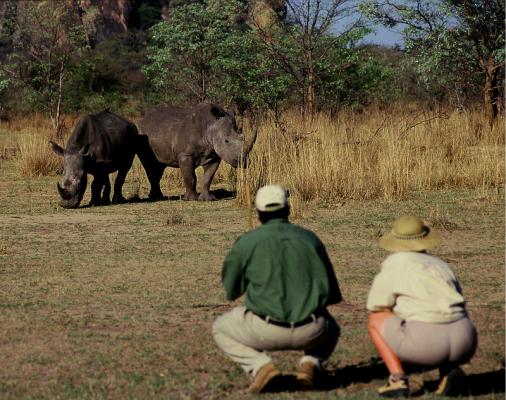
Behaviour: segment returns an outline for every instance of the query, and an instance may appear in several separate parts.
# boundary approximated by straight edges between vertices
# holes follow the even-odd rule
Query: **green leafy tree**
[[[498,103],[504,87],[504,61],[505,29],[504,25],[505,15],[503,2],[496,0],[389,0],[380,2],[375,0],[367,0],[361,4],[362,11],[371,18],[387,26],[392,27],[400,24],[404,26],[404,37],[408,53],[413,55],[418,71],[425,82],[452,79],[458,82],[464,77],[463,86],[472,83],[477,72],[481,75],[484,106],[490,124],[495,123],[498,113]]]
[[[3,104],[3,99],[5,98],[4,94],[5,94],[9,86],[10,82],[8,78],[5,75],[1,69],[0,72],[0,99],[2,99],[2,101],[0,101],[0,112],[4,110],[5,106],[5,104]]]
[[[144,47],[138,43],[144,38],[142,32],[134,32],[126,34],[112,36],[108,39],[98,43],[92,48],[88,48],[73,58],[68,68],[69,78],[65,87],[64,96],[66,100],[66,109],[70,111],[93,112],[104,108],[108,108],[121,112],[134,112],[142,99],[146,83],[145,77],[140,70],[145,61]]]
[[[225,102],[230,101],[234,102],[240,112],[250,109],[259,109],[266,108],[276,111],[280,108],[280,104],[286,101],[286,94],[293,83],[292,78],[276,65],[272,63],[263,44],[259,41],[257,35],[244,25],[241,29],[228,36],[219,44],[217,53],[211,64],[216,80],[219,84],[215,88],[214,98],[220,98]]]
[[[22,7],[22,12],[18,13],[16,29],[13,36],[14,50],[4,70],[8,72],[13,84],[23,92],[24,98],[32,109],[41,109],[49,115],[53,123],[56,134],[59,135],[62,109],[64,100],[64,89],[69,77],[69,66],[74,55],[82,50],[86,46],[87,38],[78,16],[75,2],[47,1],[40,2],[23,2]]]
[[[422,41],[409,41],[406,46],[409,57],[404,60],[404,67],[413,69],[416,73],[418,84],[422,87],[438,102],[447,101],[459,107],[463,106],[468,98],[474,99],[476,90],[481,85],[479,67],[474,56],[472,43],[462,33],[455,29],[443,29],[428,33]]]
[[[374,54],[368,47],[349,49],[341,47],[334,50],[338,53],[330,57],[340,62],[331,63],[325,68],[321,68],[322,74],[321,83],[317,90],[320,94],[320,103],[322,107],[334,113],[338,112],[342,106],[364,106],[379,101],[391,101],[398,97],[399,90],[396,84],[396,68],[383,58]]]
[[[144,66],[144,71],[159,95],[159,100],[166,100],[183,102],[206,101],[216,101],[224,103],[235,103],[240,112],[247,108],[256,108],[275,105],[284,96],[289,79],[269,61],[264,52],[265,48],[254,33],[241,19],[247,12],[247,2],[238,0],[209,1],[186,4],[172,8],[169,20],[161,22],[151,29],[151,44],[148,49],[148,65]]]
[[[348,62],[349,54],[348,50],[353,48],[357,40],[364,36],[367,32],[359,20],[354,20],[343,30],[339,34],[331,29],[337,21],[350,16],[353,10],[351,2],[347,0],[288,0],[286,4],[288,11],[286,22],[273,27],[266,28],[258,26],[259,36],[269,51],[269,57],[292,78],[297,87],[304,114],[312,118],[317,110],[318,89],[324,87],[323,82],[330,76],[336,77]],[[333,86],[327,81],[327,87]],[[335,80],[333,85],[339,85]]]
[[[210,78],[210,64],[216,52],[216,45],[218,41],[223,39],[227,32],[226,20],[222,18],[215,19],[213,14],[204,4],[196,3],[173,8],[169,21],[164,21],[157,24],[151,29],[151,38],[152,44],[148,49],[148,57],[149,63],[144,70],[155,88],[162,93],[164,98],[176,98],[190,92],[192,100],[205,101],[208,97]]]

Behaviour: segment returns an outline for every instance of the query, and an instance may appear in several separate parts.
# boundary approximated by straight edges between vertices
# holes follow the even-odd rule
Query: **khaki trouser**
[[[405,321],[395,315],[386,320],[384,327],[384,335],[388,344],[402,361],[427,366],[437,366],[446,363],[462,364],[468,361],[474,355],[477,345],[477,333],[473,324],[467,317],[454,322],[438,324],[414,321]]]
[[[271,324],[249,311],[243,306],[239,306],[217,318],[213,325],[213,336],[217,344],[231,359],[239,364],[245,372],[254,375],[263,366],[273,360],[264,351],[285,350],[304,350],[305,355],[301,358],[300,362],[312,362],[320,367],[320,363],[329,358],[336,346],[340,331],[339,327],[333,317],[326,313],[315,318],[313,322],[297,327],[282,327]]]

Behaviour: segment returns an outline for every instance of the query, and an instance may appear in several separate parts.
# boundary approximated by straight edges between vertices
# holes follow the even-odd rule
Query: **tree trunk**
[[[60,125],[61,117],[61,108],[63,96],[63,87],[65,68],[65,62],[62,60],[60,64],[59,76],[58,95],[56,108],[55,113],[55,132],[57,140],[63,139],[62,125]]]
[[[314,79],[310,74],[308,78],[307,97],[307,108],[308,114],[311,119],[313,119],[316,113],[316,98],[314,82]]]
[[[200,70],[200,87],[199,102],[204,102],[206,99],[206,73],[203,67]]]
[[[489,56],[484,65],[485,72],[484,95],[485,111],[490,128],[496,123],[498,114],[498,102],[499,98],[498,79],[498,72],[499,70],[495,64],[492,56]]]
[[[311,50],[308,50],[306,55],[307,59],[308,68],[307,85],[306,91],[307,99],[306,108],[307,114],[312,121],[316,113],[316,104],[315,81],[315,72],[314,68],[313,55]]]

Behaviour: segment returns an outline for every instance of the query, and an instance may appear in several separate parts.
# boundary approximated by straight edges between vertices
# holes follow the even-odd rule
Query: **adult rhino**
[[[67,142],[65,149],[50,140],[53,151],[64,158],[64,174],[61,186],[58,182],[57,186],[61,199],[60,205],[65,208],[77,208],[82,200],[87,184],[87,174],[91,174],[94,178],[91,187],[92,196],[89,205],[109,204],[111,188],[108,175],[113,172],[118,171],[114,186],[113,203],[118,203],[126,201],[122,195],[122,186],[134,159],[139,138],[136,126],[129,121],[107,110],[98,113],[85,116],[79,120]]]
[[[153,201],[164,197],[160,188],[160,180],[166,167],[180,168],[186,189],[183,199],[207,201],[216,199],[209,191],[212,179],[222,159],[235,168],[239,165],[246,165],[248,155],[256,139],[257,133],[256,129],[249,143],[244,142],[243,136],[238,130],[234,116],[217,105],[201,103],[191,108],[182,108],[171,106],[162,106],[147,112],[138,124],[139,132],[144,144],[138,149],[138,155],[147,174],[151,187],[149,198]],[[199,166],[203,166],[204,172],[200,196],[196,191],[196,180],[195,169]]]

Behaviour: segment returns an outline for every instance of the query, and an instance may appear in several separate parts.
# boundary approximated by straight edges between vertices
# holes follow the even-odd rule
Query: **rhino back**
[[[105,166],[109,169],[115,170],[122,161],[131,158],[135,151],[136,140],[138,136],[137,129],[131,122],[109,111],[103,111],[99,113],[85,116],[79,121],[74,130],[67,143],[66,152],[73,153],[78,152],[84,149],[90,154],[97,164],[101,164]]]
[[[162,163],[169,166],[177,167],[182,156],[191,156],[196,159],[200,158],[205,154],[212,152],[212,149],[204,137],[209,121],[204,109],[200,106],[195,107],[188,109],[170,106],[163,106],[152,110],[146,114],[139,123],[140,134],[148,137],[150,146],[158,160]]]

